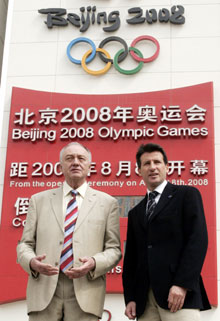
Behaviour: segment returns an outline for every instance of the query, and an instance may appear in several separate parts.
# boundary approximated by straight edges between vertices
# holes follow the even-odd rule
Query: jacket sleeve
[[[37,219],[36,208],[35,203],[33,197],[30,199],[29,206],[26,220],[26,224],[24,228],[22,237],[17,246],[17,261],[22,267],[26,272],[34,277],[37,277],[37,273],[32,271],[30,267],[30,262],[32,258],[36,256],[35,252],[36,240],[36,231]]]
[[[95,258],[96,266],[93,271],[90,271],[88,276],[90,280],[96,279],[100,276],[105,274],[114,267],[118,263],[121,258],[120,239],[119,211],[118,203],[117,203],[116,199],[113,199],[110,208],[109,213],[107,217],[105,231],[105,236],[104,240],[103,251],[93,255],[94,260]]]
[[[128,215],[127,239],[126,243],[124,260],[123,267],[122,279],[123,283],[124,293],[125,304],[127,305],[130,301],[135,301],[135,281],[136,277],[137,259],[137,252],[135,238],[134,229],[132,221],[132,212],[130,211]]]
[[[196,290],[196,285],[198,282],[206,254],[208,245],[208,239],[207,230],[203,206],[202,199],[199,191],[195,188],[191,187],[187,187],[184,199],[183,210],[183,224],[184,246],[181,255],[179,263],[174,277],[173,284],[186,288],[190,290]]]

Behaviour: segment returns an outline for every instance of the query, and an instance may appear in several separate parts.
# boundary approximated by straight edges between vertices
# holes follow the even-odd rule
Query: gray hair
[[[64,150],[70,146],[74,145],[78,145],[85,149],[88,153],[89,155],[89,161],[91,164],[92,158],[92,157],[91,153],[89,149],[83,145],[77,142],[72,142],[68,144],[61,149],[60,154],[60,163],[61,163]]]

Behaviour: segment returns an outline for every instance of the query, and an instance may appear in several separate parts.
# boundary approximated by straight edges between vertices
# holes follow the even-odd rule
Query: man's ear
[[[87,176],[89,176],[91,168],[91,162],[89,165]]]
[[[62,173],[63,173],[62,166],[60,162],[59,164],[59,168]]]

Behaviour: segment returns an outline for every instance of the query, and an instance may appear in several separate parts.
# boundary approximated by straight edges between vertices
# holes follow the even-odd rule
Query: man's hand
[[[74,267],[69,269],[64,272],[70,279],[79,278],[84,276],[90,271],[94,269],[96,264],[95,261],[95,259],[91,257],[82,257],[84,258],[79,258],[79,261],[83,263],[80,267],[74,268]]]
[[[172,286],[170,289],[168,297],[168,307],[170,310],[170,312],[175,312],[181,309],[183,306],[185,300],[186,292],[187,294],[187,289],[177,286]]]
[[[31,269],[41,274],[43,274],[49,276],[55,275],[59,273],[59,269],[49,264],[42,263],[41,261],[45,259],[46,257],[46,255],[40,255],[31,259],[30,264]]]
[[[134,320],[136,317],[136,302],[132,301],[128,303],[126,307],[125,314],[129,319]]]

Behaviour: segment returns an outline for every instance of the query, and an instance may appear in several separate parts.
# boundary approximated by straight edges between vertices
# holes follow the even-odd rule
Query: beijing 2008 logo
[[[128,46],[125,40],[119,37],[113,36],[108,37],[101,41],[97,49],[94,42],[88,38],[84,37],[79,37],[75,39],[70,42],[67,48],[67,55],[70,61],[75,64],[80,65],[88,74],[93,75],[101,75],[106,73],[111,67],[113,65],[117,71],[123,74],[127,75],[131,75],[136,73],[140,71],[145,63],[151,62],[157,58],[159,54],[160,48],[159,42],[153,37],[148,35],[143,35],[134,39],[129,47]],[[142,52],[134,46],[139,42],[143,40],[147,40],[153,42],[156,48],[155,52],[151,57],[144,58]],[[71,50],[73,46],[81,42],[85,42],[91,45],[92,49],[88,50],[83,56],[81,60],[73,58],[71,54]],[[122,44],[124,48],[119,50],[114,56],[113,60],[107,50],[103,49],[104,45],[112,41],[116,41]],[[128,55],[129,52],[133,59],[139,63],[136,68],[128,70],[120,67],[118,63],[122,62]],[[99,57],[102,61],[106,63],[105,68],[98,70],[91,70],[86,66],[96,57],[96,52],[98,53]]]

